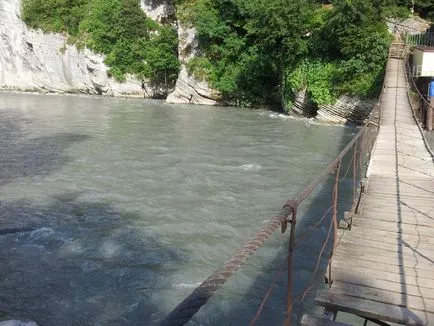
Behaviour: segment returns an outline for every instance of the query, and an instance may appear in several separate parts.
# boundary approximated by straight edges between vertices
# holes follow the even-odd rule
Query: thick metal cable
[[[183,325],[189,321],[192,317],[233,274],[246,262],[247,258],[254,254],[269,236],[281,226],[282,234],[287,228],[288,218],[296,209],[311,193],[337,166],[341,160],[355,144],[356,140],[360,138],[368,128],[364,126],[357,134],[333,161],[313,179],[311,183],[297,196],[295,200],[288,200],[283,207],[279,215],[275,217],[263,227],[239,249],[235,253],[225,264],[206,280],[176,307],[160,324],[162,326]]]
[[[306,230],[304,234],[299,237],[298,238],[295,243],[294,248],[295,249],[315,230],[320,226],[332,209],[333,207],[333,205],[331,205],[323,214],[316,224],[308,228],[308,230]]]
[[[257,311],[257,312],[252,320],[249,325],[254,326],[259,318],[266,303],[271,295],[272,290],[277,281],[280,277],[283,271],[284,266],[287,265],[287,258],[282,264],[279,271],[276,274],[269,288],[266,293],[266,294],[261,302],[260,306]]]
[[[162,321],[160,325],[183,325],[188,322],[191,318],[212,296],[242,265],[250,256],[254,254],[269,236],[281,226],[283,233],[286,229],[287,220],[292,211],[290,207],[285,205],[281,210],[280,214],[274,218],[264,226],[238,250],[235,253],[224,265],[198,287],[185,299]]]
[[[326,177],[337,168],[343,158],[351,149],[362,136],[369,132],[369,127],[365,125],[328,166],[319,173],[304,189],[294,200],[288,200],[281,210],[280,214],[272,219],[265,225],[239,249],[235,253],[226,263],[198,287],[171,312],[160,324],[162,326],[183,325],[189,321],[198,311],[213,295],[246,261],[250,256],[254,254],[270,235],[280,227],[283,233],[286,230],[289,216],[295,212],[297,208]],[[372,119],[373,113],[369,118]],[[294,228],[295,224],[290,227]]]
[[[320,263],[324,253],[324,251],[329,241],[331,233],[332,228],[334,224],[333,219],[331,219],[331,221],[326,239],[324,242],[317,259],[316,265],[313,273],[311,281],[308,287],[306,287],[302,294],[300,302],[301,302],[297,319],[300,320],[300,317],[302,309],[302,305],[306,296],[312,289],[315,285],[316,284],[315,279],[317,279],[317,274]]]

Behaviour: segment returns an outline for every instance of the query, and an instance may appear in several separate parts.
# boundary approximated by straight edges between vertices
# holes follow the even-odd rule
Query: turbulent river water
[[[269,112],[231,108],[172,105],[154,101],[66,96],[46,96],[0,93],[0,319],[28,318],[42,325],[156,325],[197,286],[222,264],[237,248],[265,222],[277,213],[286,199],[296,195],[347,143],[355,132],[352,128],[315,125],[308,122],[286,118]],[[285,259],[288,236],[276,233],[220,291],[193,318],[190,325],[247,325],[254,315],[273,278]],[[318,229],[297,251],[294,294],[298,293],[309,281],[316,258],[314,254],[322,244],[329,224]],[[282,276],[278,281],[257,325],[277,325],[282,323],[286,301],[286,277]],[[298,232],[315,222],[329,202],[330,186],[327,182],[316,190],[301,208]],[[11,228],[20,228],[12,233],[3,231]],[[311,307],[310,298],[304,307]]]

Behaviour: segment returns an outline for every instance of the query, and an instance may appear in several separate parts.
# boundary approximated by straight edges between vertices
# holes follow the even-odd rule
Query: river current
[[[28,318],[42,325],[156,325],[197,286],[223,264],[239,246],[277,212],[287,198],[295,196],[348,142],[355,132],[352,128],[311,124],[308,120],[289,119],[269,112],[230,108],[164,104],[158,101],[71,96],[49,96],[0,93],[0,315],[0,319]],[[254,315],[271,282],[285,259],[288,236],[276,233],[199,312],[189,324],[194,325],[247,325]],[[295,295],[308,283],[316,258],[313,254],[321,245],[329,226],[323,226],[296,251]],[[286,301],[286,277],[284,272],[265,307],[257,325],[277,325],[282,323]],[[317,189],[301,208],[297,232],[314,223],[328,203],[331,192],[329,183]],[[15,232],[1,231],[16,227]],[[311,296],[305,306],[311,307]]]

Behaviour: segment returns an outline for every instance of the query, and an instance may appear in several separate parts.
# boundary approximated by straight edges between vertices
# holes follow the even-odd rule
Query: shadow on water
[[[9,227],[26,228],[23,232],[11,232],[0,236],[0,318],[23,317],[32,319],[41,325],[149,325],[154,320],[162,317],[158,315],[159,308],[152,303],[152,296],[156,288],[168,287],[167,280],[161,274],[166,263],[185,259],[180,250],[168,248],[160,239],[158,233],[133,225],[140,218],[134,214],[119,212],[106,202],[85,202],[77,199],[80,194],[64,194],[54,197],[49,205],[42,206],[24,200],[13,202],[0,202],[0,220]]]
[[[287,271],[286,260],[288,252],[289,227],[280,244],[280,248],[274,258],[259,270],[255,270],[256,277],[249,288],[243,293],[238,295],[237,299],[228,303],[229,308],[225,312],[225,317],[220,320],[210,320],[209,313],[217,307],[222,300],[227,300],[221,293],[217,293],[201,310],[188,325],[248,325],[254,317],[274,278],[278,275],[282,265],[284,266],[273,288],[270,298],[266,303],[256,325],[284,325],[287,300]],[[293,297],[299,296],[312,283],[313,271],[317,262],[318,255],[325,240],[332,220],[331,210],[324,222],[305,239],[295,251],[293,279]],[[321,185],[316,188],[306,202],[299,207],[296,234],[297,238],[317,222],[330,207],[332,202],[332,194],[336,176],[331,174]],[[293,325],[297,325],[297,320],[304,313],[316,314],[321,316],[322,309],[314,304],[313,300],[319,288],[324,287],[325,273],[333,242],[333,230],[319,265],[317,276],[314,281],[316,285],[308,292],[302,306],[296,301],[293,310]],[[343,159],[340,175],[342,179],[339,184],[338,219],[342,219],[345,211],[350,210],[353,198],[353,176],[351,166],[347,173],[351,158],[352,151]],[[251,257],[238,273],[243,273],[256,257]],[[345,147],[351,138],[343,136],[341,140],[341,148]],[[223,291],[231,291],[229,283],[225,285]],[[323,162],[325,168],[329,162]],[[260,250],[256,255],[261,255]]]
[[[34,138],[26,138],[25,132],[21,126],[23,119],[18,113],[12,114],[10,112],[0,111],[0,133],[1,137],[0,148],[0,187],[12,182],[19,178],[41,175],[45,175],[58,169],[68,162],[69,159],[65,152],[67,148],[75,143],[87,140],[89,136],[80,134],[68,133],[59,133],[48,136],[42,136]]]
[[[71,193],[60,193],[47,199],[43,203],[26,199],[14,200],[0,200],[0,320],[17,318],[34,320],[39,325],[150,325],[162,317],[154,296],[161,289],[169,288],[168,272],[164,271],[166,263],[186,260],[181,250],[169,248],[157,233],[135,224],[142,217],[137,214],[120,211],[109,202],[92,200],[83,192]],[[52,135],[28,138],[24,119],[17,111],[0,111],[0,133],[2,137],[0,145],[0,186],[6,187],[22,178],[48,175],[58,170],[70,161],[66,151],[73,144],[87,140],[90,136],[72,133],[56,133]]]

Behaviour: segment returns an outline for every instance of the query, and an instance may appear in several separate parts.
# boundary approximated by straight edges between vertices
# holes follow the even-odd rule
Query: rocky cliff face
[[[187,103],[211,105],[215,105],[219,104],[220,95],[214,90],[204,81],[199,81],[194,78],[194,76],[190,75],[187,70],[186,65],[197,53],[198,47],[195,28],[191,27],[186,27],[179,23],[178,28],[179,47],[178,48],[179,58],[181,62],[181,69],[176,84],[175,89],[167,98],[167,102],[172,103]]]
[[[344,95],[339,98],[334,104],[317,106],[310,101],[305,88],[297,93],[290,111],[291,112],[305,117],[312,118],[319,122],[329,124],[342,124],[353,123],[357,125],[362,125],[366,123],[375,105],[375,101],[364,100],[357,97],[352,97]]]
[[[149,17],[155,21],[161,23],[172,22],[175,18],[175,7],[173,1],[163,0],[141,0],[140,3],[142,9],[146,14]]]
[[[75,46],[66,45],[66,37],[58,34],[44,34],[40,31],[29,30],[20,18],[20,0],[0,0],[0,88],[49,92],[76,92],[92,94],[115,95],[133,95],[140,96],[144,95],[141,82],[133,78],[127,78],[126,83],[120,83],[107,76],[107,68],[103,62],[103,56],[96,54],[89,50],[78,51]]]
[[[20,12],[21,0],[0,0],[0,88],[5,89],[46,92],[99,94],[113,96],[127,96],[154,97],[145,89],[152,89],[138,80],[130,76],[125,83],[120,83],[107,75],[108,68],[104,63],[104,56],[95,53],[87,49],[79,51],[75,46],[68,45],[65,36],[58,34],[45,34],[41,31],[30,30],[21,19]],[[168,102],[175,103],[189,103],[213,105],[218,103],[218,96],[205,82],[197,80],[188,74],[185,65],[195,54],[197,47],[194,29],[179,26],[178,31],[180,39],[179,51],[182,67],[174,92],[169,95]],[[175,9],[173,4],[166,0],[141,0],[141,6],[148,16],[161,23],[170,22],[175,19]]]

